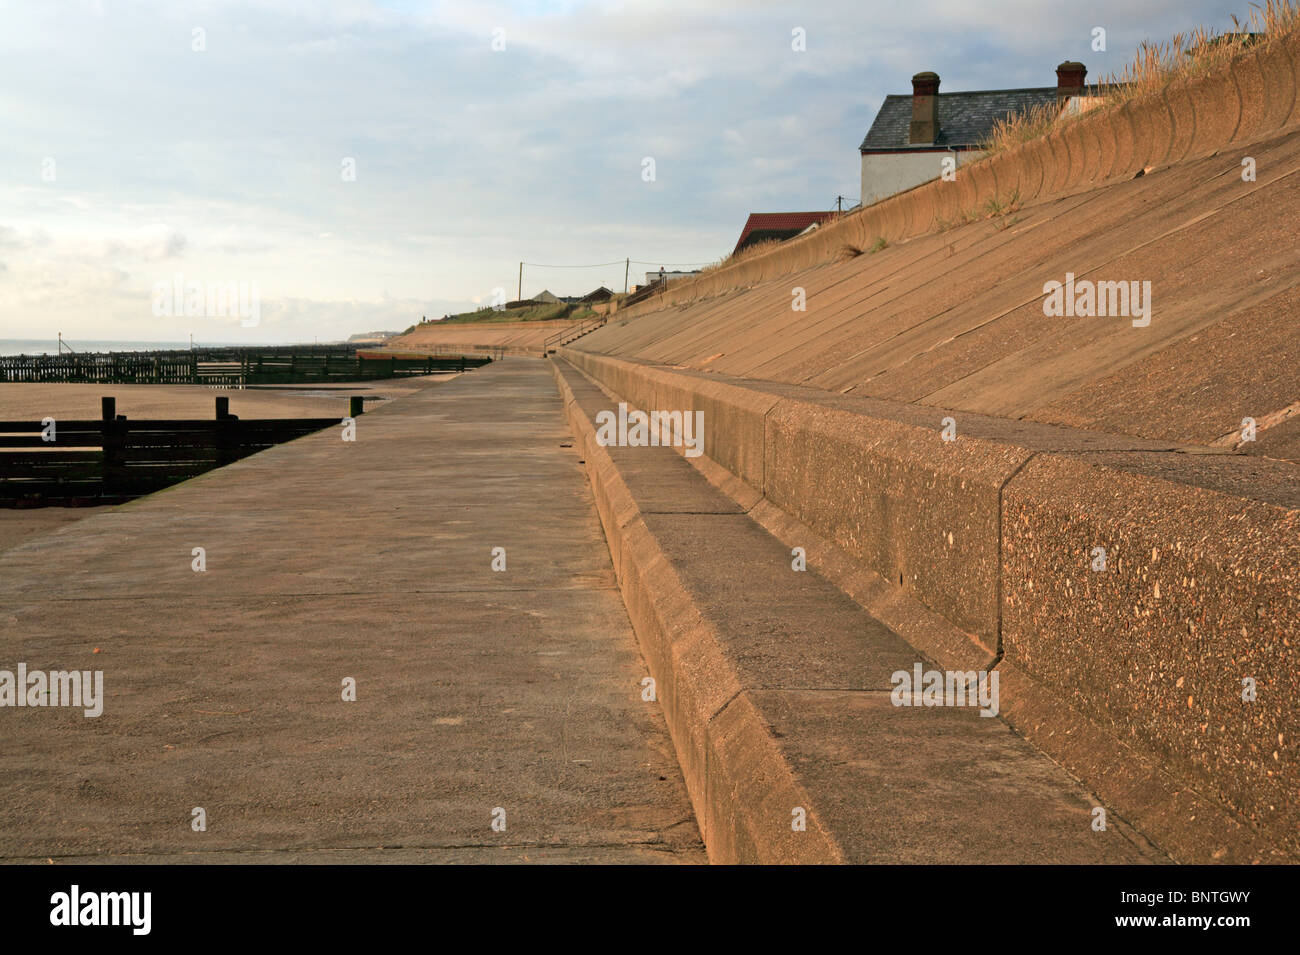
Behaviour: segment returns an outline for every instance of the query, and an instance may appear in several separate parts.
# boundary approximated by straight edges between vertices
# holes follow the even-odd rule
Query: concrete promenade
[[[358,419],[355,443],[343,441],[341,427],[283,445],[172,488],[0,551],[0,670],[103,670],[104,714],[87,719],[80,709],[0,707],[0,858],[5,861],[278,862],[704,862],[703,847],[659,705],[641,700],[642,661],[616,582],[591,495],[549,368],[541,361],[509,359],[402,398]],[[493,570],[493,548],[505,548],[505,571]],[[204,810],[207,831],[194,831],[195,808]],[[205,550],[206,571],[192,569],[199,546]],[[347,680],[355,680],[355,703],[342,699]]]

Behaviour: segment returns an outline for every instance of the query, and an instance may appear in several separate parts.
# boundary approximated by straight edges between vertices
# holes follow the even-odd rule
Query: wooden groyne
[[[139,384],[193,384],[227,388],[274,384],[305,384],[398,378],[444,372],[461,372],[488,363],[490,357],[386,355],[343,348],[238,348],[145,352],[0,356],[0,382]]]
[[[283,418],[242,420],[228,412],[228,397],[216,397],[216,416],[210,420],[132,420],[116,413],[115,398],[104,397],[100,420],[0,421],[0,507],[70,506],[119,503],[163,488],[283,442],[340,424],[340,418]],[[351,415],[361,414],[361,398],[352,398]]]

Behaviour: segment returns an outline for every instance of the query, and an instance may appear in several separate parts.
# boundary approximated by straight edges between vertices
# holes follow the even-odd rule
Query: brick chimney
[[[1056,67],[1057,81],[1057,103],[1061,104],[1071,97],[1081,95],[1084,91],[1087,70],[1083,63],[1075,61],[1065,61]]]
[[[922,72],[913,76],[912,120],[910,125],[908,143],[913,144],[934,144],[938,131],[938,93],[940,78],[935,72]]]

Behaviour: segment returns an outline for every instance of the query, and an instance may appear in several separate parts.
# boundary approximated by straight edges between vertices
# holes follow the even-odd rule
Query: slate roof
[[[797,235],[814,223],[820,223],[836,216],[834,211],[819,212],[771,213],[750,213],[732,255],[749,245],[769,239],[785,239]]]
[[[1056,103],[1057,87],[1048,87],[945,93],[938,94],[938,132],[934,146],[908,143],[909,128],[912,117],[912,94],[887,96],[860,147],[860,151],[900,151],[947,146],[952,147],[975,147],[987,136],[996,121],[1012,113],[1025,111],[1044,103]]]

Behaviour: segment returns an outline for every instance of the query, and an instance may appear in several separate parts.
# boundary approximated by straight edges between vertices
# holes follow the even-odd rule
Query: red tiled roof
[[[837,214],[833,211],[820,212],[750,213],[733,253],[740,251],[746,245],[746,241],[754,231],[763,233],[762,238],[788,238],[801,232],[813,223],[820,223],[832,218]]]

